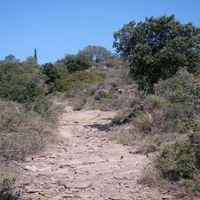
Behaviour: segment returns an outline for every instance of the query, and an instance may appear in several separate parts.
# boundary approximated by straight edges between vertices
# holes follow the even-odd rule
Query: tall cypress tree
[[[34,52],[34,57],[36,64],[37,62],[37,51],[35,47]]]

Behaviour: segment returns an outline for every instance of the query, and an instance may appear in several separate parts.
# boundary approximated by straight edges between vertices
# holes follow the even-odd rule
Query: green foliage
[[[139,115],[140,115],[142,111],[140,110],[142,109],[132,109],[128,110],[123,110],[117,113],[117,115],[113,118],[112,123],[112,125],[121,125],[129,122],[134,118],[135,118]]]
[[[87,58],[88,60],[93,61],[100,62],[98,61],[103,61],[107,60],[112,57],[112,53],[105,48],[101,46],[88,46],[83,49],[79,51],[78,55],[81,55]]]
[[[65,60],[63,59],[59,59],[61,60],[57,60],[54,65],[58,74],[59,77],[63,77],[67,75],[68,74],[68,70],[66,65],[65,64]]]
[[[159,96],[165,99],[168,103],[165,110],[165,118],[167,126],[177,130],[180,131],[180,127],[182,132],[186,132],[187,130],[191,129],[195,130],[196,125],[195,124],[194,118],[198,116],[200,113],[200,84],[199,80],[185,70],[181,70],[177,72],[177,74],[170,78],[164,81],[160,81],[156,86],[155,84],[155,93]],[[198,129],[199,131],[200,129],[200,125]]]
[[[194,132],[189,135],[187,140],[183,141],[176,142],[172,144],[166,145],[162,151],[157,159],[156,165],[157,167],[160,171],[163,176],[168,179],[173,181],[177,181],[181,179],[181,178],[186,179],[190,179],[187,183],[187,188],[191,187],[194,192],[200,191],[199,179],[200,171],[200,136],[199,132]]]
[[[10,54],[6,56],[3,61],[5,63],[16,63],[20,61],[20,60],[15,57],[14,55]]]
[[[157,95],[162,96],[166,99],[170,101],[172,103],[184,103],[189,105],[195,109],[196,110],[198,110],[200,105],[199,106],[200,94],[200,83],[198,79],[199,78],[196,78],[191,74],[185,70],[184,69],[179,71],[178,71],[176,75],[164,81],[160,81],[158,85],[155,86],[155,91]]]
[[[98,101],[102,99],[112,99],[113,97],[113,96],[105,91],[99,91],[95,96],[95,100],[99,100]]]
[[[28,56],[24,62],[23,61],[24,66],[28,67],[29,68],[38,67],[38,65],[34,57],[33,56],[29,56],[29,58]]]
[[[176,143],[168,145],[164,148],[159,157],[157,161],[157,167],[161,172],[164,177],[170,179],[168,180],[176,181],[182,178],[188,179],[192,178],[195,169],[193,165],[193,161],[190,152],[190,144],[187,142],[176,142]]]
[[[43,74],[46,75],[46,83],[48,84],[52,82],[54,83],[56,79],[58,79],[60,76],[56,67],[51,63],[47,63],[43,65],[42,65],[41,69]]]
[[[36,47],[34,50],[34,57],[36,64],[38,62],[37,53]]]
[[[63,92],[66,94],[68,94],[77,88],[86,84],[89,84],[98,81],[102,80],[104,78],[101,75],[94,72],[89,72],[79,71],[72,74],[69,74],[56,81],[56,86],[58,90],[58,91]]]
[[[189,135],[189,141],[191,145],[191,155],[192,153],[193,162],[195,166],[199,171],[200,169],[200,132],[195,132]]]
[[[87,58],[81,55],[76,56],[72,55],[67,55],[64,59],[64,64],[66,67],[69,73],[72,73],[76,71],[80,71],[85,70],[91,67],[91,64]]]
[[[46,105],[48,104],[45,95],[44,87],[43,78],[39,71],[40,70],[34,69],[30,70],[30,69],[24,66],[20,63],[1,63],[0,66],[0,97],[6,99],[18,102],[18,103],[22,103],[26,105],[32,110],[37,110],[39,113],[41,108],[44,104],[44,108],[41,110],[47,109]],[[42,105],[40,106],[38,108],[38,105]]]
[[[137,24],[133,21],[128,24],[124,25],[124,27],[117,32],[114,33],[115,40],[113,45],[121,56],[129,60],[130,62],[130,71],[133,77],[137,80],[139,85],[141,89],[147,89],[152,90],[154,83],[157,83],[159,79],[166,79],[170,77],[177,72],[178,68],[185,66],[191,72],[195,73],[199,71],[200,63],[200,39],[199,35],[200,33],[200,29],[195,27],[192,23],[182,24],[175,19],[174,15],[168,17],[166,16],[155,18],[154,17],[148,18],[143,22],[140,22]]]
[[[165,99],[159,96],[153,95],[148,95],[145,100],[144,103],[144,105],[145,109],[149,110],[158,109],[162,109],[166,107],[167,105],[167,103]]]
[[[17,197],[13,196],[12,192],[13,186],[15,183],[15,178],[4,178],[2,182],[0,184],[0,200],[17,200]]]

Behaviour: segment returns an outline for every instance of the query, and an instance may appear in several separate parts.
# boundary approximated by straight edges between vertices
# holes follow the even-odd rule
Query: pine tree
[[[34,57],[36,64],[37,62],[37,51],[35,47],[34,52]]]

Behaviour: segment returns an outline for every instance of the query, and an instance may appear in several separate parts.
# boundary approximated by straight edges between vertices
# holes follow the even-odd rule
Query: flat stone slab
[[[44,163],[39,163],[37,164],[29,164],[24,166],[23,168],[27,171],[37,172],[38,170],[38,172],[49,171],[51,170],[51,167],[48,165]]]
[[[89,182],[85,181],[87,182],[69,182],[65,184],[65,188],[70,189],[86,189],[92,185],[92,184],[93,183]]]

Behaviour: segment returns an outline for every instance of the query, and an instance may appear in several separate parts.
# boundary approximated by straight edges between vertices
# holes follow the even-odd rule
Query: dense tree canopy
[[[72,73],[76,71],[80,71],[85,70],[91,67],[91,65],[88,59],[82,55],[66,55],[66,57],[64,59],[64,64],[66,67],[69,73]]]
[[[124,25],[119,31],[114,33],[114,42],[113,46],[115,47],[117,52],[123,57],[130,61],[130,71],[133,76],[138,82],[141,89],[149,88],[152,90],[154,84],[160,79],[165,79],[170,77],[177,72],[178,68],[182,67],[186,67],[191,72],[195,73],[199,71],[200,63],[200,29],[194,26],[192,23],[184,24],[181,23],[175,19],[174,15],[170,16],[162,16],[158,18],[150,17],[152,18],[146,18],[144,22],[140,22],[137,24],[133,21],[128,24]]]
[[[45,106],[44,104],[46,103],[45,96],[45,89],[44,84],[43,77],[39,70],[35,68],[31,70],[29,69],[30,68],[25,66],[21,63],[0,63],[0,98],[14,101],[25,104],[31,108],[29,109],[40,112]]]
[[[5,63],[15,63],[20,61],[20,60],[16,58],[13,54],[10,54],[6,56],[3,61]]]
[[[55,66],[51,63],[47,63],[43,65],[42,65],[41,69],[43,74],[47,75],[46,76],[46,82],[47,84],[51,82],[55,82],[56,79],[59,78],[59,75],[58,71]]]
[[[101,46],[92,46],[90,45],[86,47],[80,51],[79,52],[78,54],[81,55],[85,56],[85,57],[91,61],[97,61],[95,62],[102,61],[103,61],[110,58],[112,55],[112,53],[108,50],[105,48]]]

